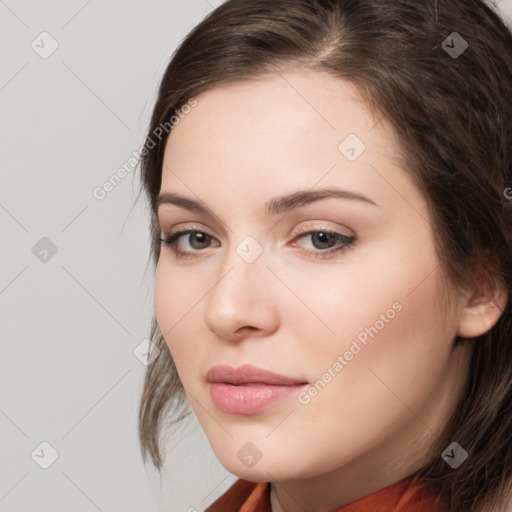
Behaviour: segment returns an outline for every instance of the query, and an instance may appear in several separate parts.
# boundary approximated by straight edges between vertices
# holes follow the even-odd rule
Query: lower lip
[[[210,383],[210,392],[213,400],[217,407],[225,412],[233,414],[253,414],[261,411],[267,408],[274,403],[290,396],[297,392],[308,384],[286,385],[274,385],[258,384],[244,385],[235,385],[223,383]]]

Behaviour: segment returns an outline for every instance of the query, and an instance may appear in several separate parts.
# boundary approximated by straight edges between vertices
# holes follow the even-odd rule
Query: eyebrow
[[[333,187],[329,188],[310,190],[301,190],[288,194],[276,197],[271,199],[265,203],[265,212],[269,215],[275,215],[297,209],[321,200],[333,198],[357,201],[379,207],[374,201],[362,194]],[[211,210],[202,203],[202,202],[173,193],[163,193],[158,196],[155,207],[157,211],[162,204],[171,204],[205,216],[212,218],[216,217]]]

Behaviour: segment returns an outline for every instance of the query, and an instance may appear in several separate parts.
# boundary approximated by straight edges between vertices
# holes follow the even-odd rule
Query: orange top
[[[331,512],[444,512],[441,498],[429,491],[423,486],[408,479],[398,482],[357,500],[335,509]],[[205,512],[271,512],[269,495],[270,491],[270,482],[253,482],[243,479],[238,479],[229,489],[205,510]]]

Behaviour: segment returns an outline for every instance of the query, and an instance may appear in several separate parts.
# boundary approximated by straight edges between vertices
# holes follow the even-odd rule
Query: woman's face
[[[221,463],[234,474],[255,481],[309,478],[337,470],[364,474],[367,479],[417,462],[447,418],[447,411],[454,405],[465,371],[453,342],[457,332],[457,298],[444,283],[425,199],[397,163],[398,148],[388,125],[372,116],[352,85],[322,72],[303,72],[297,69],[259,81],[232,84],[205,92],[197,97],[197,105],[173,128],[166,147],[160,193],[184,197],[188,201],[161,201],[158,212],[163,236],[183,230],[196,230],[200,234],[182,234],[174,244],[184,254],[178,258],[169,245],[163,245],[157,267],[154,296],[157,321],[174,359],[190,404]],[[297,385],[278,386],[258,375],[243,374],[235,387],[227,376],[218,378],[225,384],[207,383],[207,371],[218,365],[250,365],[292,378]]]

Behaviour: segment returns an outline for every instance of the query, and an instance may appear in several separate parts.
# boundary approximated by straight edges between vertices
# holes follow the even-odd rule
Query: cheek
[[[190,354],[194,353],[201,340],[198,334],[200,325],[197,319],[197,315],[201,305],[201,298],[204,294],[204,290],[199,281],[191,279],[189,274],[173,267],[165,257],[161,257],[158,263],[155,274],[153,300],[156,320],[178,368],[183,366],[182,362],[190,359]]]
[[[332,410],[332,415],[326,422],[331,423],[334,415],[351,415],[354,419],[371,411],[381,417],[383,429],[388,418],[390,424],[408,412],[403,403],[415,410],[419,410],[434,387],[449,357],[456,328],[456,320],[453,314],[446,314],[440,304],[443,292],[441,271],[432,258],[418,259],[406,266],[400,262],[387,266],[385,271],[367,271],[359,282],[358,294],[354,295],[347,291],[326,294],[316,305],[324,313],[322,319],[337,333],[327,335],[319,327],[294,335],[303,342],[302,351],[310,369],[309,381],[314,383],[308,406],[317,411]],[[329,407],[335,403],[343,403],[343,412]],[[305,395],[303,404],[309,399]]]
[[[364,254],[361,250],[356,259],[348,259],[338,272],[333,271],[312,281],[310,275],[302,277],[297,287],[312,311],[318,312],[317,318],[298,311],[296,303],[286,306],[283,322],[287,327],[294,326],[290,337],[295,340],[308,368],[307,378],[311,382],[318,382],[318,392],[312,400],[327,407],[329,402],[341,396],[356,408],[358,403],[372,404],[378,408],[385,403],[385,396],[396,401],[390,389],[406,394],[413,403],[422,402],[449,356],[457,325],[454,312],[445,312],[441,302],[446,291],[442,285],[442,274],[432,242],[428,237],[417,236],[412,244],[392,244]],[[390,386],[388,390],[379,377]]]
[[[155,314],[160,330],[167,340],[166,334],[177,321],[178,305],[179,303],[177,299],[178,295],[177,290],[177,284],[164,264],[161,256],[157,264],[154,282],[154,290],[153,294]]]

